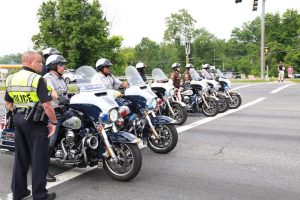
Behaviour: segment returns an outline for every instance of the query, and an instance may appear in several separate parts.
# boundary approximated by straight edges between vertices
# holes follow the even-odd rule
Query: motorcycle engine
[[[188,105],[190,102],[190,97],[188,96],[184,96],[183,98],[183,102]]]

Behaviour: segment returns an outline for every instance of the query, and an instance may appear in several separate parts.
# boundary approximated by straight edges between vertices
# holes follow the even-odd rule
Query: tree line
[[[259,75],[260,71],[260,33],[261,21],[259,17],[251,21],[244,23],[241,27],[232,29],[231,37],[228,40],[220,39],[205,29],[196,27],[196,21],[184,8],[172,14],[165,19],[166,26],[162,43],[155,42],[146,37],[142,38],[139,44],[134,47],[121,48],[123,39],[122,36],[111,36],[109,32],[110,25],[103,13],[101,9],[101,5],[98,0],[94,0],[91,2],[87,0],[59,0],[43,2],[37,13],[40,32],[32,37],[34,48],[40,51],[48,47],[54,47],[61,51],[64,56],[69,62],[68,67],[75,68],[88,64],[93,66],[99,57],[106,57],[114,63],[113,72],[120,75],[124,73],[124,69],[129,65],[133,65],[139,62],[143,62],[148,66],[147,71],[149,72],[156,67],[162,68],[165,72],[170,72],[172,63],[179,62],[184,68],[186,59],[185,50],[185,41],[191,41],[191,53],[189,57],[190,62],[199,68],[201,64],[208,63],[227,70],[233,70],[239,73]],[[268,13],[265,17],[265,28],[266,32],[265,45],[269,50],[266,55],[266,64],[270,69],[270,76],[276,75],[277,63],[280,61],[284,61],[286,65],[292,65],[297,72],[300,72],[300,15],[297,10],[291,9],[285,12],[281,15],[278,13]],[[0,63],[4,64],[2,56]]]

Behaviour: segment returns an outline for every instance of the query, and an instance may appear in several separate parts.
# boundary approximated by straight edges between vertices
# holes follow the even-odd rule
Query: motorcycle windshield
[[[158,68],[156,68],[152,70],[152,78],[157,82],[162,82],[168,80],[168,78],[162,70]]]
[[[132,66],[128,66],[125,70],[125,78],[126,78],[128,83],[130,84],[128,85],[145,85],[145,83],[135,67]]]
[[[103,92],[107,90],[103,83],[101,82],[101,78],[99,73],[97,73],[95,69],[93,67],[89,66],[81,66],[76,70],[75,77],[77,84],[77,85],[80,90],[80,92],[92,92],[96,91]]]
[[[192,79],[195,80],[201,80],[201,78],[198,72],[193,68],[192,67],[189,71],[189,73]]]
[[[224,78],[224,74],[220,71],[222,70],[217,69],[216,72],[216,73],[219,77]]]
[[[206,71],[208,70],[203,69],[202,72],[202,76],[203,74],[204,78],[209,80],[212,79],[211,75]]]

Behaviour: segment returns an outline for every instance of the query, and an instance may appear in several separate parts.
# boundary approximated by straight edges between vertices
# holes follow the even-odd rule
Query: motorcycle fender
[[[140,142],[141,140],[134,135],[128,132],[122,131],[118,131],[120,132],[113,133],[111,136],[111,142],[114,143],[130,143],[135,144]]]
[[[184,107],[188,107],[187,106],[184,102],[177,101],[173,101],[172,103],[171,101],[171,105],[176,104],[178,104]]]
[[[235,91],[230,91],[230,93],[229,91],[230,95],[235,95],[240,96],[240,93]]]
[[[162,115],[158,115],[160,116],[153,117],[152,120],[153,125],[157,125],[168,124],[172,124],[176,123],[176,120],[174,120],[171,118],[167,116]]]
[[[219,93],[218,92],[218,96],[225,98],[229,98],[230,97],[225,94]]]

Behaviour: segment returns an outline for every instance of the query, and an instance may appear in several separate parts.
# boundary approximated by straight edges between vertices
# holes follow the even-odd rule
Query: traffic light
[[[235,0],[235,3],[241,3],[243,1],[241,0]]]
[[[264,53],[267,54],[269,53],[270,49],[269,47],[265,47],[264,49]]]
[[[259,0],[253,0],[253,11],[257,11],[258,1]]]

